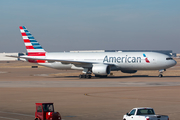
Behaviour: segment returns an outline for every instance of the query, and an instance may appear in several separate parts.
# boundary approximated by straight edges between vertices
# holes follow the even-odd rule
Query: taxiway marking
[[[0,115],[0,118],[12,120],[21,120],[19,119],[10,118],[6,117],[1,117]]]
[[[0,113],[4,113],[17,115],[22,116],[35,117],[32,115],[30,115],[18,113],[13,113],[0,111]]]

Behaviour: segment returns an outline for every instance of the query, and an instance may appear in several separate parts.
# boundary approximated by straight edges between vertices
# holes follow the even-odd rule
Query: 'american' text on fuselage
[[[106,63],[125,63],[123,62],[128,63],[141,63],[141,57],[128,57],[126,54],[126,57],[111,57],[105,56],[103,62]]]

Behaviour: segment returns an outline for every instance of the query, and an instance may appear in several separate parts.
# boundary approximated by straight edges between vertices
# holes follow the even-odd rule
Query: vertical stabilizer
[[[19,29],[20,27],[20,31],[22,35],[22,37],[24,41],[25,46],[28,54],[28,56],[45,56],[46,52],[42,47],[35,39],[25,27],[26,26],[20,26]]]

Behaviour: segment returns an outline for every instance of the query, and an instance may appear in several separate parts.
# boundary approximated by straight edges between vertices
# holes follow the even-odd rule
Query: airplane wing
[[[7,57],[12,57],[21,58],[29,60],[29,59],[34,60],[43,60],[51,62],[61,62],[63,64],[103,64],[99,62],[86,61],[82,61],[72,60],[73,59],[69,60],[57,59],[49,59],[42,57],[43,58],[36,57],[32,56],[34,57],[30,56],[19,56],[7,55]],[[115,64],[103,63],[104,64],[110,65],[114,65]]]

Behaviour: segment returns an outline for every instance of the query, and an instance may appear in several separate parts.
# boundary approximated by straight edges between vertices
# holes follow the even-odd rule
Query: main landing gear
[[[80,74],[79,77],[80,79],[83,78],[91,79],[92,75],[91,77],[91,74]]]
[[[85,69],[81,72],[84,74],[80,74],[79,77],[80,79],[84,78],[91,79],[92,75],[91,77],[92,71],[90,69],[86,68],[83,68]]]
[[[161,69],[163,70],[159,70],[159,74],[158,77],[160,78],[164,76],[162,75],[165,70],[166,72],[166,69]]]

